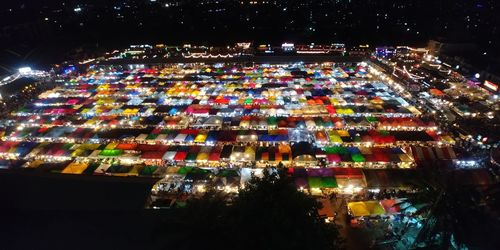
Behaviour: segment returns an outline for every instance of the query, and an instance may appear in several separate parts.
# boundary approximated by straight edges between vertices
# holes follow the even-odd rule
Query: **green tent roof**
[[[324,123],[322,119],[321,118],[317,118],[315,119],[314,120],[314,121],[317,127],[318,126],[324,126]]]
[[[87,174],[91,174],[98,168],[100,164],[96,162],[91,163],[86,169],[85,169],[83,173]]]
[[[210,171],[205,169],[194,167],[196,168],[193,168],[190,172],[190,173],[199,174],[205,174],[210,173]]]
[[[184,175],[192,171],[193,169],[193,167],[182,167],[178,170],[178,174],[180,174]]]
[[[275,117],[268,117],[267,121],[268,125],[277,125],[277,118]]]
[[[197,157],[198,154],[193,152],[189,152],[191,153],[188,153],[186,159],[184,160],[191,161],[195,161]]]
[[[349,152],[347,148],[338,146],[336,147],[327,147],[325,148],[325,152],[328,154],[348,154]]]
[[[356,162],[365,162],[365,157],[361,154],[354,154],[352,155],[351,156],[353,161]]]
[[[153,140],[159,135],[157,134],[149,134],[146,138],[146,140]]]
[[[337,154],[337,147],[326,147],[325,150],[326,153],[329,154]]]
[[[111,173],[126,173],[130,171],[132,167],[132,166],[114,165],[113,165],[107,169],[106,172]]]
[[[106,149],[102,150],[99,154],[99,155],[104,156],[112,157],[115,156],[120,156],[123,152],[123,150],[117,149]]]
[[[145,166],[140,172],[141,175],[152,175],[158,168],[158,166]]]
[[[390,132],[385,130],[379,130],[380,135],[382,135],[386,136],[390,135]]]
[[[333,177],[321,177],[321,184],[322,188],[337,188],[338,186],[335,178]]]
[[[234,176],[232,177],[238,176],[238,174],[237,170],[229,169],[224,169],[220,171],[217,175],[217,176],[226,177],[230,177]]]
[[[321,188],[322,186],[322,184],[321,177],[308,177],[308,183],[310,188]]]

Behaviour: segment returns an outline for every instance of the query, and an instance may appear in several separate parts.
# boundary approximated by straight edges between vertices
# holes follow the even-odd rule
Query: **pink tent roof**
[[[340,156],[337,154],[327,154],[327,158],[328,162],[333,163],[340,162],[341,160]]]

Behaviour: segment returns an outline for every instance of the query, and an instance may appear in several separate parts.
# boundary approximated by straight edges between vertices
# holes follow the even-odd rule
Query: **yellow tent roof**
[[[445,135],[441,136],[441,138],[442,140],[447,142],[450,143],[455,143],[455,140],[448,135]]]
[[[291,151],[291,147],[287,144],[280,144],[278,147],[280,153],[284,154],[285,153],[290,153]]]
[[[385,214],[385,211],[378,201],[361,201],[357,202],[350,202],[348,203],[348,207],[351,212],[353,216],[358,217],[364,216],[383,215]]]
[[[167,174],[177,174],[180,168],[181,167],[168,167],[166,171]]]
[[[71,174],[79,174],[83,173],[83,172],[88,166],[89,165],[85,163],[81,163],[73,162],[71,163],[63,169],[62,173]]]
[[[205,153],[199,153],[196,158],[196,161],[207,161],[209,157],[209,154],[204,152]]]
[[[118,144],[117,142],[112,142],[110,143],[104,148],[107,149],[111,150],[115,148]]]
[[[29,162],[28,168],[36,168],[45,162],[41,160],[36,160],[32,162],[30,164]]]
[[[199,143],[204,143],[207,137],[207,135],[203,133],[198,134],[195,138],[194,141],[194,142]]]
[[[350,136],[348,132],[349,131],[343,130],[337,130],[338,135],[342,137],[342,136],[345,137]]]

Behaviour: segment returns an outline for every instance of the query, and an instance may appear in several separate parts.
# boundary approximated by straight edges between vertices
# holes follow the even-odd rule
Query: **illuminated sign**
[[[289,52],[294,50],[295,48],[293,43],[283,43],[282,46],[282,50],[285,52]]]
[[[484,85],[486,88],[490,90],[495,92],[498,91],[498,87],[499,88],[497,84],[494,83],[487,80],[485,80]]]
[[[32,69],[29,67],[21,67],[23,68],[19,68],[18,70],[20,74],[28,74],[32,72]]]
[[[251,45],[251,43],[243,42],[239,42],[241,43],[237,43],[237,46],[244,49],[249,49]]]

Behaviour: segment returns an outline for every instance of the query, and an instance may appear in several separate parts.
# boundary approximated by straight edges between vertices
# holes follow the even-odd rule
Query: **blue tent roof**
[[[206,142],[216,142],[218,139],[218,134],[219,134],[218,132],[220,131],[209,131],[209,133],[207,135]]]
[[[170,115],[174,115],[178,112],[177,108],[173,108],[169,110],[168,114]]]
[[[356,147],[348,147],[347,150],[348,150],[350,154],[359,154],[361,153],[359,149]]]

